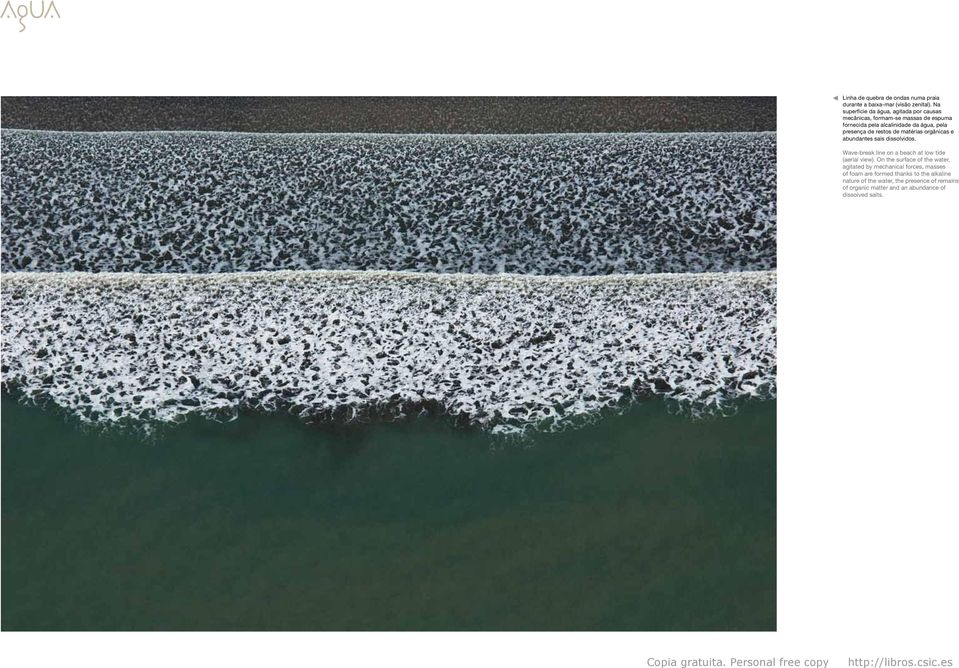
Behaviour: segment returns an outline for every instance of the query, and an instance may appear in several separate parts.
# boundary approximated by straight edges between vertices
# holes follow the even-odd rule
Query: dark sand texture
[[[0,103],[0,125],[4,128],[91,131],[124,130],[204,130],[268,132],[496,133],[650,132],[723,131],[771,131],[776,129],[776,97],[200,97],[4,97]]]

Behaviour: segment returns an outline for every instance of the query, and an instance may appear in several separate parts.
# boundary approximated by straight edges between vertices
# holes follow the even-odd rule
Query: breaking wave
[[[3,269],[7,271],[173,272],[193,273],[308,269],[575,275],[770,270],[776,267],[776,133],[743,133],[512,135],[397,135],[251,134],[200,132],[89,133],[6,130],[2,134]]]
[[[191,412],[222,417],[245,407],[266,410],[289,409],[305,418],[361,420],[377,415],[395,418],[425,410],[438,411],[497,433],[520,434],[532,429],[559,430],[643,396],[661,395],[695,412],[717,412],[744,397],[771,397],[775,391],[776,351],[775,272],[599,277],[537,277],[322,271],[215,275],[7,274],[3,279],[4,382],[17,387],[27,399],[50,400],[88,422],[109,424],[178,422]]]
[[[396,419],[426,411],[505,435],[567,428],[654,394],[694,414],[723,413],[744,398],[775,396],[776,363],[776,133],[484,135],[243,134],[215,132],[61,132],[4,130],[2,140],[3,383],[30,401],[51,401],[89,424],[145,426],[182,421],[190,413],[226,419],[244,409],[289,410],[309,420]]]

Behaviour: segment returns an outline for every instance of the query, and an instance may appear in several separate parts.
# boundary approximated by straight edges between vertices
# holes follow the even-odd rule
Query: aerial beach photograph
[[[0,305],[2,309],[2,630],[623,631],[776,631],[777,142],[775,97],[4,97],[0,104]]]

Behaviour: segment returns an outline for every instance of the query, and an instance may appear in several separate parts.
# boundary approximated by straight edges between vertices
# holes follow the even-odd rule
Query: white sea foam
[[[775,393],[776,347],[775,272],[566,277],[329,271],[212,274],[60,274],[20,273],[3,275],[3,380],[29,399],[51,401],[87,422],[152,424],[181,420],[190,413],[223,416],[245,407],[267,410],[290,409],[309,419],[363,420],[371,414],[395,416],[429,408],[501,434],[564,428],[646,394],[662,395],[695,412],[721,411],[743,397],[769,397]]]
[[[581,134],[561,135],[401,135],[257,134],[194,132],[92,133],[5,130],[1,133],[3,157],[2,208],[4,243],[1,267],[11,271],[182,272],[188,273],[310,269],[356,269],[573,275],[764,270],[776,267],[776,133]]]

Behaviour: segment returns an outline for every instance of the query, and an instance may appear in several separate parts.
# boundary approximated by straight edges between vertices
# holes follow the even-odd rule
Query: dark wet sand
[[[205,130],[270,132],[493,133],[602,132],[767,131],[776,129],[776,97],[163,97],[4,97],[0,103],[0,125],[4,128],[95,131],[118,130]]]

